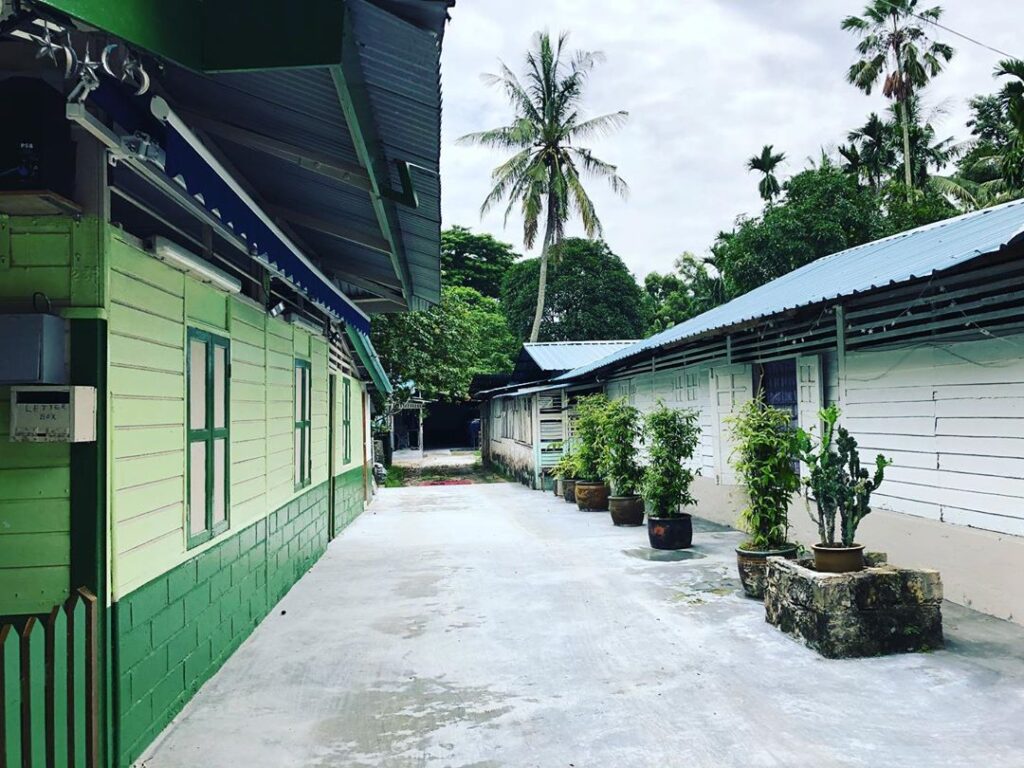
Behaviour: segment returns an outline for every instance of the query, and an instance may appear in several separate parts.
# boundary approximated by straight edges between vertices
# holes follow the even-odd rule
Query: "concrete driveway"
[[[144,763],[151,768],[245,766],[533,768],[615,768],[759,766],[1024,766],[1024,630],[947,604],[947,651],[852,661],[826,661],[763,622],[763,607],[738,595],[733,549],[740,534],[708,525],[697,527],[696,546],[682,561],[649,561],[645,529],[614,529],[605,513],[582,513],[549,494],[505,484],[384,490],[367,513],[349,528],[169,728]]]

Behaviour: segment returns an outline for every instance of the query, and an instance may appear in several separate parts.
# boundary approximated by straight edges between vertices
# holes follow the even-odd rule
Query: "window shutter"
[[[814,434],[820,436],[821,432],[820,425],[819,412],[823,406],[823,389],[821,363],[820,356],[816,355],[798,356],[796,365],[798,408],[798,418],[800,427],[807,431],[813,429]]]
[[[745,364],[737,364],[712,368],[710,372],[713,440],[713,447],[717,477],[719,484],[734,484],[738,482],[730,461],[732,449],[732,441],[730,437],[730,424],[725,420],[737,412],[740,407],[752,397],[752,374],[750,366]]]

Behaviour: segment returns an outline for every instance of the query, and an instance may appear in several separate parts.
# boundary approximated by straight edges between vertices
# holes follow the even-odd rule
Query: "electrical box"
[[[96,440],[96,388],[87,386],[16,386],[11,388],[10,442],[92,442]]]
[[[0,314],[0,384],[65,384],[67,380],[65,358],[66,322],[60,317],[52,314],[34,313],[30,314]]]

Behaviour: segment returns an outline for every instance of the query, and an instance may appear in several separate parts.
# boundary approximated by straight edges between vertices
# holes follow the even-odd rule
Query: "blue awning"
[[[163,174],[236,235],[252,256],[300,292],[313,304],[329,315],[363,334],[369,334],[369,319],[338,287],[308,260],[302,252],[273,222],[208,151],[201,142],[160,97],[135,97],[116,85],[104,82],[91,98],[129,132],[144,132],[160,144],[165,154]]]

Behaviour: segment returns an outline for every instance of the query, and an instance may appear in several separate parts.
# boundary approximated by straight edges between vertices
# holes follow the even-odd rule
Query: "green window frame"
[[[187,544],[191,549],[230,528],[230,343],[228,339],[197,328],[188,328],[186,359],[186,424],[187,440],[186,461],[187,465],[186,522]]]
[[[343,462],[346,464],[350,463],[352,458],[352,436],[351,413],[351,380],[346,377],[343,381],[343,406],[342,411],[343,415],[342,419],[343,431]]]
[[[310,361],[302,359],[295,359],[294,364],[295,398],[294,419],[294,477],[296,490],[308,486],[311,482],[311,388]]]

